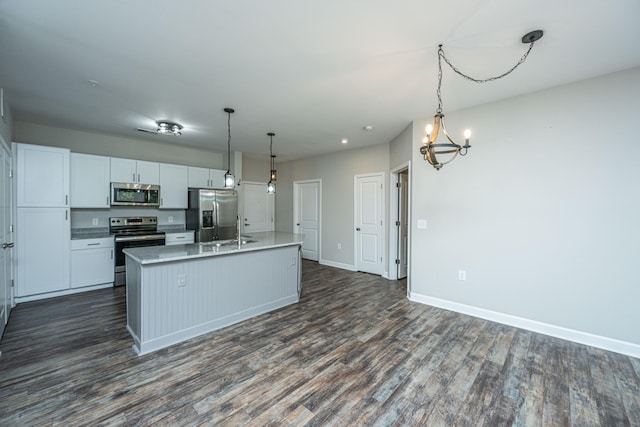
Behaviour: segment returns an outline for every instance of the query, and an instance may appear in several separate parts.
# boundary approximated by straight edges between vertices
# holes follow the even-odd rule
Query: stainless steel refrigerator
[[[238,201],[236,190],[219,190],[191,188],[188,191],[188,208],[186,212],[186,228],[195,230],[195,242],[207,242],[219,240],[237,239]]]

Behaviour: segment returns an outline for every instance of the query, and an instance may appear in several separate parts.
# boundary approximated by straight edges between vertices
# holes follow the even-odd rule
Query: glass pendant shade
[[[274,194],[275,192],[275,184],[271,181],[269,181],[267,185],[267,193],[270,194]]]
[[[227,188],[234,188],[235,184],[235,180],[234,176],[229,169],[225,174],[224,177],[224,187]]]

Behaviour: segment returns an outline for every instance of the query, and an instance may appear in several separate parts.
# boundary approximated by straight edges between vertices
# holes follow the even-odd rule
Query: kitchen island
[[[199,243],[171,246],[154,246],[125,249],[127,282],[126,296],[127,312],[127,328],[134,340],[134,350],[141,355],[297,302],[300,296],[301,264],[300,250],[303,235],[277,232],[263,232],[246,236],[239,241]]]

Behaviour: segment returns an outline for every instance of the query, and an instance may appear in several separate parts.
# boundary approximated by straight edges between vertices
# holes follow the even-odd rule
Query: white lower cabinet
[[[16,226],[16,297],[22,297],[65,290],[69,289],[70,220],[68,208],[18,208]]]
[[[112,236],[108,238],[86,239],[71,240],[71,287],[76,288],[95,285],[106,284],[112,284],[114,281],[114,240]]]
[[[189,231],[174,233],[166,233],[165,238],[165,246],[173,245],[186,244],[194,243],[194,231]]]

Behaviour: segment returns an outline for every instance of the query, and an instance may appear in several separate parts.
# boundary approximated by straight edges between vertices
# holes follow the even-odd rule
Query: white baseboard
[[[328,266],[342,269],[352,271],[357,271],[355,266],[354,265],[346,264],[328,260],[322,259],[320,259],[319,264]]]
[[[495,322],[570,341],[591,346],[637,358],[640,358],[640,345],[634,343],[628,342],[549,324],[533,320],[450,301],[414,293],[410,293],[408,298],[412,301],[472,316]]]

